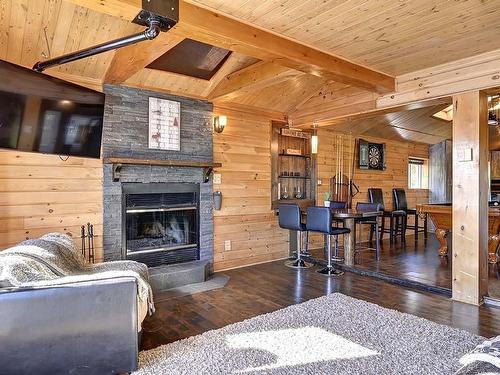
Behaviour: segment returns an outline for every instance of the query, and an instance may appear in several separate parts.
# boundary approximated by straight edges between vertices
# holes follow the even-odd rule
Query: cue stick
[[[81,226],[81,230],[82,248],[82,254],[84,257],[85,259],[86,255],[85,244],[86,239],[85,230],[85,226],[83,225]]]
[[[349,171],[347,172],[349,176],[349,186],[347,189],[347,195],[348,193],[347,200],[349,206],[352,196],[352,175],[351,162],[352,164],[351,158],[353,157],[352,140],[352,132],[350,132],[349,135],[349,166],[348,164]]]
[[[342,199],[343,181],[344,162],[344,135],[341,135],[341,156],[340,158],[341,162],[340,181],[340,189],[341,197]]]
[[[339,138],[337,134],[336,139],[336,167],[335,182],[335,186],[336,200],[338,200],[338,181],[339,163]]]
[[[334,186],[334,193],[336,196],[337,192],[336,180],[337,170],[337,137],[335,134],[335,142],[334,140],[335,148],[334,152],[335,158],[335,164],[334,178],[333,180],[335,185]]]
[[[339,135],[339,156],[338,160],[339,164],[339,172],[338,181],[337,181],[339,185],[339,197],[338,201],[341,201],[342,189],[342,135]]]
[[[337,150],[338,142],[337,135],[335,135],[335,169],[334,180],[335,186],[334,191],[336,196],[337,192],[337,186],[336,182],[337,178],[336,179],[337,174],[338,160],[337,158],[338,154]]]

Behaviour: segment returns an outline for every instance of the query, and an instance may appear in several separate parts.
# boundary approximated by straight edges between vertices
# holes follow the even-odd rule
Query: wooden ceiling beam
[[[115,51],[114,57],[109,65],[104,78],[105,83],[119,84],[124,82],[132,76],[149,65],[152,62],[180,43],[185,38],[175,34],[175,30],[172,30],[167,33],[160,33],[155,39],[147,41],[121,48]]]
[[[281,82],[289,78],[303,73],[282,66],[267,62],[262,61],[230,74],[223,79],[208,95],[208,99],[212,101],[225,100],[230,100],[242,93],[247,93],[251,91],[259,90]]]
[[[385,74],[351,62],[342,58],[324,52],[270,32],[181,0],[179,4],[180,8],[180,20],[178,25],[181,32],[184,32],[186,37],[227,49],[270,62],[330,80],[346,83],[381,93],[393,92],[395,88],[395,78]]]
[[[210,80],[209,83],[202,93],[202,96],[206,98],[228,75],[244,67],[240,64],[242,59],[249,59],[243,55],[239,54],[233,51],[228,58],[221,67],[217,71],[214,75]]]
[[[482,54],[414,72],[402,75],[397,77],[397,92],[390,95],[380,96],[377,101],[377,107],[381,108],[394,106],[421,100],[426,100],[450,96],[461,93],[474,90],[483,90],[493,88],[500,86],[500,49]]]
[[[123,19],[132,21],[142,8],[142,0],[64,0],[70,3],[96,11],[100,13],[106,14]]]
[[[214,114],[220,114],[240,118],[244,120],[248,120],[249,118],[262,119],[264,118],[270,120],[286,122],[287,118],[285,114],[281,112],[253,106],[248,106],[241,104],[229,102],[219,102],[214,104]]]
[[[223,48],[280,65],[329,80],[338,81],[381,93],[395,92],[395,81],[394,77],[354,63],[270,32],[204,8],[179,0],[179,23],[174,28],[185,37]],[[133,19],[141,8],[141,0],[67,0],[79,5],[104,13],[123,18]]]

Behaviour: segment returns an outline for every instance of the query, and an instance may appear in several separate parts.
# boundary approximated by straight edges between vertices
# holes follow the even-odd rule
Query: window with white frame
[[[410,157],[408,161],[408,185],[409,189],[428,189],[428,160],[420,158]]]

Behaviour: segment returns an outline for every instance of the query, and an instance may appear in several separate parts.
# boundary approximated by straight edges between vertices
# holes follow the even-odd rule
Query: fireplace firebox
[[[182,263],[199,259],[199,201],[200,189],[199,184],[171,183],[123,183],[122,188],[123,193],[122,248],[122,257],[144,263],[151,267],[167,264]]]

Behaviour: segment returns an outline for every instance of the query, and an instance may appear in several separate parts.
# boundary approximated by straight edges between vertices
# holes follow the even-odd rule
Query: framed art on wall
[[[180,102],[164,99],[149,97],[149,132],[148,147],[151,149],[165,150],[180,151]]]

